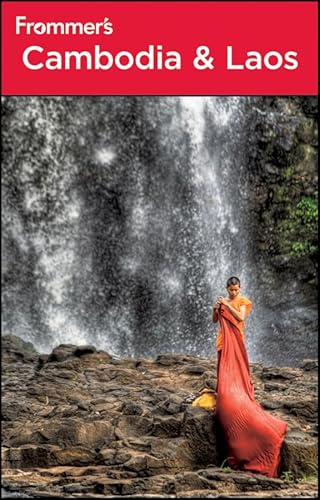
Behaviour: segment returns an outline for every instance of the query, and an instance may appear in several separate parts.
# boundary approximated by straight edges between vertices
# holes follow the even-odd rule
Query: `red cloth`
[[[219,314],[219,319],[223,335],[223,348],[221,354],[218,378],[218,389],[216,405],[216,414],[224,433],[228,450],[228,462],[231,468],[260,473],[270,477],[277,477],[279,472],[280,452],[287,428],[287,424],[280,419],[266,412],[255,399],[253,384],[251,380],[249,363],[246,349],[239,330],[236,326],[236,320],[228,310],[222,305]]]

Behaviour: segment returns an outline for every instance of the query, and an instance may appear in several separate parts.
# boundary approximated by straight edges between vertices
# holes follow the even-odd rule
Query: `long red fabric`
[[[228,450],[228,462],[231,468],[260,473],[270,477],[277,477],[279,472],[280,452],[287,428],[286,422],[266,412],[255,399],[253,384],[251,380],[249,363],[246,349],[239,330],[236,325],[237,321],[225,307],[221,305],[219,317],[223,338],[223,346],[219,364],[216,409],[216,414],[223,431]]]

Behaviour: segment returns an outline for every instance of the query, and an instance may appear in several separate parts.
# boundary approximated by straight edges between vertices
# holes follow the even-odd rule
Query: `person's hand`
[[[218,300],[217,302],[221,305],[227,305],[227,301],[224,297],[220,296],[219,295]]]
[[[218,301],[213,305],[215,306],[213,306],[215,310],[218,310],[220,307],[220,303]]]

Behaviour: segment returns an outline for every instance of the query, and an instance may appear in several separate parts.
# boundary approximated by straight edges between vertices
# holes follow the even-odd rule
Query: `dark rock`
[[[283,391],[287,389],[286,385],[284,384],[274,382],[272,383],[265,383],[264,385],[264,389],[268,391]]]
[[[27,342],[18,337],[14,335],[4,335],[1,339],[2,360],[14,361],[19,361],[27,363],[35,361],[38,357],[38,353],[31,342]]]
[[[180,397],[175,395],[171,395],[170,397],[156,406],[157,411],[163,414],[170,414],[172,415],[180,412],[181,410],[181,406],[183,401]]]
[[[249,106],[252,111],[247,123],[247,177],[249,213],[250,213],[251,262],[253,266],[259,269],[259,278],[256,284],[256,297],[263,296],[261,319],[270,320],[272,308],[277,308],[278,315],[279,297],[285,297],[284,312],[286,322],[282,332],[276,324],[271,328],[265,328],[261,325],[260,333],[255,342],[256,351],[263,353],[263,361],[280,366],[300,366],[302,358],[312,358],[317,350],[317,323],[315,319],[310,326],[309,319],[317,315],[317,306],[315,298],[315,290],[317,286],[317,225],[315,216],[312,223],[297,215],[297,206],[304,200],[317,205],[318,189],[318,150],[317,101],[312,97],[291,96],[287,97],[275,97],[270,100],[264,96],[251,98]],[[305,304],[306,315],[297,310],[297,304]],[[295,249],[297,241],[304,246],[304,251],[300,252]]]
[[[67,493],[83,493],[87,490],[86,489],[81,483],[71,483],[73,484],[68,484],[63,486],[63,490]]]
[[[263,400],[262,399],[261,404],[264,408],[268,410],[272,410],[276,409],[281,408],[283,404],[281,401],[267,400]]]
[[[1,405],[1,420],[4,421],[13,421],[17,419],[22,415],[20,414],[26,413],[25,405],[21,403],[17,402],[10,402],[3,401]]]
[[[300,400],[285,401],[282,406],[290,411],[289,412],[297,416],[301,416],[309,420],[316,420],[318,412],[318,402],[316,398],[310,399],[306,397],[305,399],[298,401]]]
[[[176,437],[181,434],[182,424],[183,415],[181,414],[178,415],[162,416],[155,417],[154,424],[152,435],[156,436],[171,437]]]
[[[24,340],[17,336],[13,335],[3,335],[1,339],[1,347],[2,351],[10,350],[30,353],[31,354],[38,354],[38,353],[31,342],[24,341]]]
[[[57,464],[61,465],[78,466],[85,465],[89,465],[95,462],[97,456],[96,452],[81,446],[76,447],[58,448],[58,447],[54,450],[52,452]]]
[[[306,371],[317,370],[318,368],[318,361],[313,359],[305,359],[301,365],[301,368],[305,370]]]
[[[204,465],[209,463],[214,464],[218,464],[219,458],[217,447],[216,435],[214,425],[214,420],[212,414],[201,408],[195,407],[190,407],[186,409],[184,418],[182,434],[188,438],[188,444],[192,454],[194,463],[198,464],[199,466]]]
[[[307,97],[309,98],[300,97],[301,106],[303,111],[305,115],[311,117],[316,118],[318,114],[318,102],[316,97]]]
[[[304,474],[311,475],[315,475],[317,471],[318,451],[318,446],[317,439],[309,437],[307,433],[296,430],[294,431],[288,431],[281,451],[282,458],[282,462],[281,466],[283,471],[291,471],[296,477],[300,477]]]
[[[203,387],[203,377],[207,377],[215,363],[209,359],[195,359],[186,355],[165,355],[159,358],[160,363],[150,360],[111,363],[108,353],[92,352],[77,357],[73,354],[77,346],[69,346],[60,349],[55,361],[45,362],[40,370],[33,371],[39,361],[36,356],[33,363],[23,363],[5,358],[3,365],[5,391],[2,404],[3,481],[8,487],[25,490],[31,494],[48,492],[51,496],[116,495],[173,495],[177,497],[196,496],[253,494],[258,496],[265,492],[289,496],[288,481],[251,474],[220,467],[227,457],[222,432],[213,413],[185,402],[190,393],[197,394]],[[265,367],[261,363],[252,365],[257,401],[288,422],[289,430],[293,427],[305,429],[298,437],[288,431],[282,450],[281,470],[300,477],[292,486],[290,493],[315,492],[317,485],[303,486],[301,474],[313,475],[317,449],[317,371],[313,369]],[[203,368],[202,378],[187,369],[194,366]]]
[[[117,422],[117,425],[115,429],[115,433],[118,438],[121,439],[125,436],[141,436],[146,435],[151,433],[153,429],[153,418],[152,413],[138,416],[134,415],[121,415]]]
[[[176,365],[180,365],[185,363],[189,363],[195,359],[193,356],[188,356],[181,354],[164,353],[157,356],[155,360],[156,363],[165,366]]]
[[[265,379],[280,379],[291,380],[295,378],[300,375],[293,369],[279,368],[271,367],[267,367],[262,370],[262,378]]]
[[[68,358],[73,356],[75,351],[77,348],[77,346],[70,344],[62,344],[54,348],[52,352],[48,357],[47,361],[48,363],[53,362],[58,362],[66,360]]]
[[[143,410],[142,406],[134,402],[130,402],[130,401],[125,403],[122,410],[122,414],[127,415],[142,415],[143,411]]]
[[[12,447],[4,449],[2,457],[4,467],[21,469],[20,468],[25,469],[39,467],[49,467],[57,464],[53,454],[58,447],[52,445],[40,446],[32,444],[24,445],[17,448]]]
[[[183,370],[184,373],[196,374],[197,375],[202,375],[206,370],[204,367],[200,366],[186,366]]]
[[[74,354],[76,357],[80,357],[84,355],[89,354],[96,352],[96,348],[93,346],[89,345],[85,345],[83,346],[79,346],[75,349]]]
[[[78,346],[71,344],[62,344],[53,349],[52,353],[47,357],[47,362],[61,362],[66,360],[71,357],[80,357],[86,354],[90,354],[96,352],[96,348],[94,346],[86,345],[82,346]]]
[[[41,370],[46,363],[47,363],[49,356],[50,355],[43,354],[38,357],[38,362],[35,368],[37,370]]]

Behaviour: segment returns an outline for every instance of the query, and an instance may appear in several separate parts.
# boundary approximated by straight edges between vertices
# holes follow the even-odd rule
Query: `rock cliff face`
[[[295,269],[297,278],[314,286],[316,278],[316,243],[317,239],[316,222],[316,207],[318,195],[318,147],[317,98],[289,97],[251,98],[247,104],[251,111],[248,127],[247,146],[249,178],[249,195],[250,205],[256,216],[256,225],[251,234],[256,243],[258,251],[280,272]],[[302,209],[297,212],[297,205]]]
[[[316,350],[317,338],[317,234],[318,208],[318,146],[317,99],[312,97],[265,97],[249,97],[247,104],[250,121],[247,125],[247,137],[246,142],[247,160],[248,206],[252,215],[250,233],[253,251],[251,257],[252,266],[256,271],[256,289],[255,298],[263,303],[260,326],[261,330],[256,346],[257,351],[264,354],[256,360],[262,359],[284,366],[288,363],[284,354],[288,349],[292,351],[291,366],[295,366],[303,357],[309,357],[306,346],[312,344]],[[286,341],[290,335],[290,347]]]
[[[5,489],[23,491],[34,496],[52,496],[74,497],[88,495],[99,497],[114,496],[154,495],[168,497],[271,496],[288,497],[317,496],[316,466],[317,462],[317,363],[309,359],[299,368],[279,368],[257,364],[251,365],[256,397],[265,409],[287,421],[289,428],[282,451],[281,477],[272,479],[256,474],[246,474],[228,469],[222,438],[213,413],[191,406],[190,396],[205,386],[215,388],[215,359],[174,354],[163,354],[154,359],[115,358],[103,351],[98,351],[92,346],[59,345],[50,355],[39,355],[31,345],[14,336],[4,336],[2,343],[3,396],[2,407],[2,482]]]

